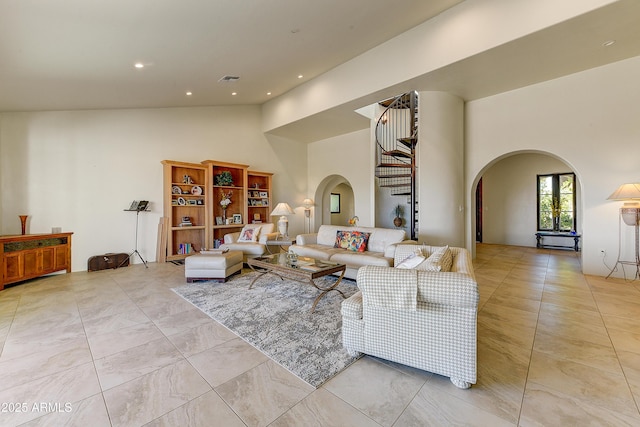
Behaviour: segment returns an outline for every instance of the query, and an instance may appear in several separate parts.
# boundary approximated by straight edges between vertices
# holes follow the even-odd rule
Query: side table
[[[281,251],[288,252],[288,247],[295,243],[295,239],[279,239],[281,240],[275,239],[277,240],[267,240],[265,243],[268,254],[273,254],[281,252]]]

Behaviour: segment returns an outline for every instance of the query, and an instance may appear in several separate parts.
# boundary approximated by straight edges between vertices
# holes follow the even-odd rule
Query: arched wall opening
[[[537,230],[537,175],[542,174],[573,172],[576,176],[576,231],[581,234],[584,209],[582,182],[579,172],[565,160],[552,153],[535,150],[509,152],[496,158],[484,166],[474,178],[469,192],[470,218],[471,251],[475,256],[477,229],[476,214],[480,210],[482,221],[482,237],[484,243],[536,247],[535,233]],[[481,178],[482,180],[482,206],[477,206],[476,193]]]
[[[316,232],[321,224],[325,224],[346,225],[349,218],[354,217],[355,207],[355,196],[351,184],[346,178],[341,175],[331,175],[324,178],[317,187],[314,194],[315,211],[311,219],[311,232]],[[331,213],[331,194],[340,194],[340,212]]]

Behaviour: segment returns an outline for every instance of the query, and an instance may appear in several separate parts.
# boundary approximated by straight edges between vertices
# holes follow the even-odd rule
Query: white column
[[[419,217],[419,242],[434,245],[446,245],[464,247],[465,227],[464,182],[464,102],[461,98],[445,92],[428,92],[419,92],[417,164]]]

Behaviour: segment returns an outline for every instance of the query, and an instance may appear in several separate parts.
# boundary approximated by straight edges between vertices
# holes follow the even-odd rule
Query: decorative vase
[[[222,220],[223,224],[226,224],[226,209],[223,208],[222,216]]]
[[[21,223],[21,234],[24,235],[26,234],[26,224],[28,216],[29,215],[19,215],[19,216]]]
[[[393,220],[393,224],[397,227],[401,227],[402,225],[402,218],[398,217],[395,217]]]

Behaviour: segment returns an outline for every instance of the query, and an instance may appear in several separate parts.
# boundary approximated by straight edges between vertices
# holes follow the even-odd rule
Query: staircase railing
[[[376,142],[377,146],[376,153],[377,160],[376,173],[380,186],[390,188],[391,195],[404,196],[410,196],[410,217],[409,224],[411,239],[417,239],[418,230],[417,213],[416,170],[415,152],[418,134],[417,119],[418,98],[416,92],[409,92],[387,101],[380,102],[386,108],[378,120],[376,126]]]

